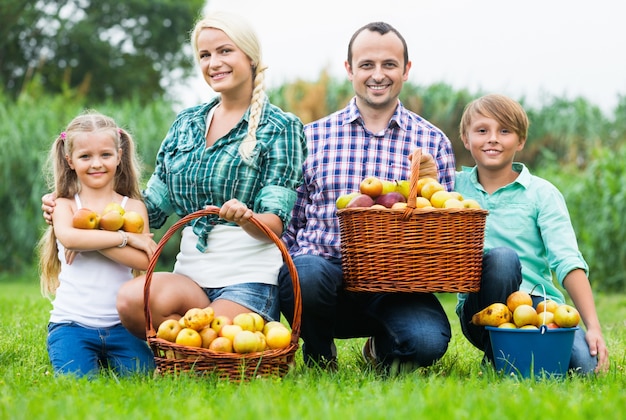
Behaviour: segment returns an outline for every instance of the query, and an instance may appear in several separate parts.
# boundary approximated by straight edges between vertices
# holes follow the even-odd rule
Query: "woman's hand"
[[[52,225],[52,214],[54,210],[56,203],[56,195],[53,191],[53,193],[49,193],[42,196],[42,204],[41,208],[43,212],[43,217],[47,224]]]
[[[219,217],[242,226],[249,223],[249,219],[253,216],[253,211],[244,204],[236,199],[231,199],[225,203],[221,208],[219,213]]]

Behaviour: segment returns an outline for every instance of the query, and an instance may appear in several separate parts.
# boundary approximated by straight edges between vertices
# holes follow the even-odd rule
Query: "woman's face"
[[[211,28],[205,28],[199,34],[197,40],[198,58],[204,79],[213,90],[225,96],[241,93],[251,94],[253,86],[252,79],[252,65],[251,61],[242,50],[237,47],[234,43],[222,30]]]

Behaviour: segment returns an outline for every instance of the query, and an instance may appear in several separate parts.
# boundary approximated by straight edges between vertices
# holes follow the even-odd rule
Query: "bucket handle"
[[[547,311],[547,296],[546,291],[544,285],[540,283],[534,286],[533,287],[530,292],[531,295],[537,286],[541,286],[543,292],[544,304],[544,308],[543,310],[544,314],[544,318],[545,320],[545,315]],[[547,332],[548,328],[544,323],[540,327],[540,333],[543,334]]]

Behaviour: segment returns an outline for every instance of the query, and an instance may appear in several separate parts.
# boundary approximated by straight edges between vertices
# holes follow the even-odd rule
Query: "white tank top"
[[[57,241],[58,251],[58,257],[61,263],[61,271],[59,275],[60,284],[57,290],[50,316],[50,321],[55,323],[74,322],[91,327],[108,327],[121,323],[116,307],[116,296],[121,285],[133,277],[132,273],[130,268],[113,261],[96,251],[82,252],[78,254],[71,265],[66,264],[63,244]],[[78,208],[82,208],[77,194],[75,200]],[[121,204],[123,208],[129,197],[125,197]]]

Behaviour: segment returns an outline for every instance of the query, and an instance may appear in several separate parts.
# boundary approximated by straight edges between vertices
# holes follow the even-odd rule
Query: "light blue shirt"
[[[529,292],[537,285],[543,284],[548,297],[560,303],[564,303],[564,297],[553,281],[553,273],[561,286],[566,275],[575,269],[582,269],[588,274],[588,266],[578,248],[576,237],[565,201],[559,190],[547,180],[533,175],[522,163],[513,163],[513,170],[519,173],[518,178],[510,184],[489,195],[478,182],[476,168],[463,167],[461,172],[456,172],[455,189],[465,197],[477,200],[483,208],[489,211],[486,221],[484,251],[497,247],[509,247],[517,252],[521,261],[523,282],[520,289]],[[459,294],[457,313],[467,294]],[[539,285],[532,293],[539,296],[543,296],[543,291]]]

